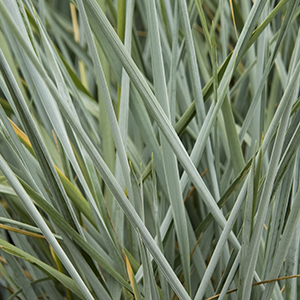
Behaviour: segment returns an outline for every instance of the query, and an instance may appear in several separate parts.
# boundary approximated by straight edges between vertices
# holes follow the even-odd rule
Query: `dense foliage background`
[[[300,226],[299,154],[300,136],[299,86],[300,60],[299,0],[255,0],[204,1],[198,0],[0,0],[0,196],[0,299],[139,299],[259,299],[263,300],[299,299],[300,282],[294,275],[298,274]]]

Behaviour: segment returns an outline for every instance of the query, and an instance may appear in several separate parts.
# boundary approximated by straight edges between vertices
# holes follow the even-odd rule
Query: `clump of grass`
[[[2,0],[0,4],[1,26],[0,75],[0,195],[0,293],[3,300],[18,297],[22,299],[206,299],[298,299],[298,281],[300,194],[298,187],[299,177],[299,84],[300,64],[299,1],[228,1],[140,1],[128,0],[108,1]]]

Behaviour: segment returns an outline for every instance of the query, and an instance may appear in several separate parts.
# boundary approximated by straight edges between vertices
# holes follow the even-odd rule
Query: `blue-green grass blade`
[[[32,264],[38,267],[49,276],[53,277],[59,281],[66,287],[72,291],[75,294],[81,298],[79,299],[85,299],[84,295],[80,290],[74,281],[69,277],[55,269],[38,259],[18,248],[7,242],[2,239],[0,239],[0,245],[2,250],[10,254],[28,261]]]
[[[189,294],[191,292],[189,250],[189,245],[186,220],[185,209],[182,197],[182,192],[180,188],[179,176],[176,157],[168,143],[163,135],[161,135],[162,152],[164,168],[168,190],[169,201],[170,201],[173,214],[174,223],[179,245],[179,249],[183,268],[186,288]],[[166,83],[165,72],[163,67],[164,63],[162,55],[162,51],[158,27],[158,23],[155,3],[152,1],[147,1],[147,14],[149,26],[151,51],[155,93],[158,100],[162,106],[167,116],[170,117],[170,109]]]
[[[82,294],[88,299],[93,299],[92,295],[84,283],[67,256],[53,235],[49,228],[36,208],[32,202],[30,198],[23,188],[20,183],[12,172],[7,164],[4,160],[2,156],[0,156],[0,166],[2,172],[5,176],[10,184],[14,189],[16,193],[20,198],[33,219],[42,231],[44,235],[53,248],[56,253],[63,263],[68,271],[75,281]]]

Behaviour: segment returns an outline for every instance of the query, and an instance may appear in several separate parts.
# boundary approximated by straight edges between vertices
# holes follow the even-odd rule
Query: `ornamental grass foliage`
[[[299,95],[300,53],[299,0],[220,0],[4,0],[0,0],[0,284],[0,299],[44,299],[155,300],[250,299],[269,300],[298,299],[300,291],[299,267],[300,212],[299,165],[300,125]]]

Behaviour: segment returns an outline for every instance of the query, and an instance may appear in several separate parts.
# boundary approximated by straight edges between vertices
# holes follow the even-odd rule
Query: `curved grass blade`
[[[105,269],[108,273],[118,281],[126,288],[130,290],[130,287],[126,281],[112,266],[112,262],[109,256],[99,247],[102,250],[95,249],[82,237],[72,228],[59,212],[44,199],[34,191],[24,182],[22,182],[22,186],[23,185],[27,192],[39,207],[43,209],[52,220],[72,238],[76,243],[79,246],[89,255],[98,262],[101,267]]]
[[[27,298],[35,300],[38,300],[38,297],[31,284],[31,280],[24,274],[20,264],[18,262],[15,257],[12,256],[6,253],[6,251],[1,251],[1,257],[3,257],[11,270],[13,275],[13,279],[18,287],[21,287],[22,293]],[[0,245],[0,250],[1,248],[1,243]]]
[[[17,194],[20,198],[33,219],[42,231],[44,235],[57,254],[68,271],[75,281],[83,295],[88,299],[93,299],[93,298],[86,286],[72,264],[67,256],[55,238],[47,225],[32,202],[28,195],[14,175],[1,155],[0,156],[0,168],[10,184],[14,189]]]
[[[83,294],[76,284],[71,278],[60,272],[38,259],[18,248],[12,245],[4,240],[0,238],[0,248],[4,251],[10,254],[28,261],[29,262],[34,265],[41,269],[41,270],[49,276],[54,278],[61,282],[62,284],[76,295],[81,299],[85,299],[85,298]]]
[[[99,154],[90,140],[82,128],[78,120],[74,118],[59,94],[53,84],[40,66],[35,57],[28,48],[28,46],[24,41],[22,36],[16,27],[5,7],[0,1],[0,10],[13,31],[16,33],[16,37],[20,40],[24,49],[34,64],[37,70],[41,73],[49,88],[57,100],[60,100],[59,104],[60,108],[63,112],[86,149],[93,160],[96,167],[104,180],[108,185],[123,209],[125,213],[136,229],[139,228],[141,235],[159,266],[163,269],[165,274],[171,285],[182,299],[190,299],[184,289],[179,287],[182,285],[178,283],[178,279],[155,243],[152,237],[127,199],[124,193]]]
[[[114,50],[122,61],[123,65],[134,84],[143,98],[147,107],[152,114],[171,146],[178,159],[184,167],[199,192],[202,196],[207,205],[222,228],[225,224],[225,219],[223,215],[219,210],[212,196],[207,188],[204,184],[198,172],[195,167],[191,162],[187,154],[187,153],[165,114],[160,106],[142,75],[116,36],[116,35],[107,21],[103,13],[99,10],[97,5],[93,1],[89,0],[85,2],[88,13],[98,20],[98,30],[103,30],[103,34],[107,34],[108,37]],[[232,235],[231,237],[238,248],[239,247],[237,241]],[[234,64],[234,58],[231,62],[231,68]],[[227,80],[231,76],[224,76]],[[223,83],[222,88],[223,90],[224,88],[225,83]],[[230,71],[226,70],[228,74]]]

